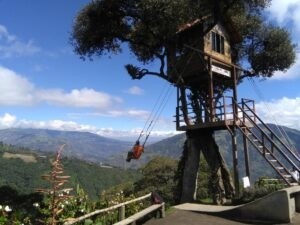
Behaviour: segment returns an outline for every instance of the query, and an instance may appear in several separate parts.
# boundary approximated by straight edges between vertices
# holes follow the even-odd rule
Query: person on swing
[[[132,160],[130,159],[139,159],[141,155],[144,151],[144,147],[142,144],[141,146],[139,140],[137,140],[135,144],[132,149],[133,150],[131,150],[128,152],[126,161],[129,162]]]

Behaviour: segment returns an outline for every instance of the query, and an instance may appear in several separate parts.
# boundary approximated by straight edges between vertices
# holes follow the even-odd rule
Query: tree
[[[166,71],[166,58],[168,54],[170,44],[175,41],[175,34],[179,26],[196,19],[201,18],[209,14],[212,15],[213,22],[217,20],[222,16],[228,16],[234,23],[236,30],[240,31],[242,37],[241,41],[234,46],[236,50],[235,57],[235,61],[246,60],[250,63],[252,74],[248,73],[243,76],[272,76],[275,71],[279,70],[283,71],[289,68],[295,59],[295,47],[292,43],[288,32],[283,28],[276,27],[263,22],[262,10],[268,6],[271,0],[223,0],[217,1],[201,0],[166,0],[162,1],[154,0],[95,0],[85,6],[79,13],[76,18],[73,28],[71,39],[75,52],[84,58],[91,58],[95,55],[100,56],[111,53],[116,54],[121,52],[124,43],[128,44],[132,53],[136,56],[139,61],[146,64],[154,60],[159,60],[161,64],[160,71],[150,71],[146,68],[141,68],[127,63],[126,68],[130,76],[134,79],[140,79],[146,75],[151,75],[158,76],[171,82]]]
[[[253,76],[271,77],[275,71],[286,71],[295,61],[295,47],[292,43],[289,33],[284,29],[264,22],[263,10],[270,4],[270,0],[165,0],[94,0],[83,8],[77,16],[73,26],[71,41],[76,53],[82,57],[91,59],[95,56],[102,56],[106,54],[119,54],[126,43],[132,52],[143,65],[143,67],[130,64],[124,65],[128,73],[133,79],[140,79],[147,75],[159,77],[180,87],[178,80],[172,77],[170,71],[174,66],[170,57],[175,51],[178,56],[184,55],[184,51],[176,36],[179,27],[187,23],[200,18],[212,25],[219,21],[231,20],[240,37],[232,46],[232,56],[234,63],[248,64],[249,68],[243,71],[239,77],[240,81],[246,77]],[[187,177],[186,185],[191,187],[183,192],[182,201],[190,201],[193,195],[191,192],[195,189],[200,153],[196,148],[200,147],[211,169],[219,180],[219,188],[222,192],[227,189],[228,195],[233,194],[228,173],[221,155],[213,137],[213,132],[188,131],[186,144],[188,151],[183,176]],[[159,71],[148,71],[147,64],[157,59],[160,63]],[[190,90],[197,99],[201,97],[203,90]],[[220,94],[230,87],[225,84],[219,84]],[[177,49],[173,48],[175,42]]]
[[[174,203],[173,196],[175,185],[174,177],[176,172],[177,166],[177,161],[175,160],[163,157],[156,157],[149,162],[141,169],[142,175],[143,177],[134,184],[135,188],[135,192],[148,193],[154,191],[161,195],[165,202],[172,205]]]

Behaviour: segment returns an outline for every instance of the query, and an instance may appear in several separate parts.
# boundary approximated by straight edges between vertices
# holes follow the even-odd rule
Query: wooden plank
[[[114,224],[115,225],[125,225],[130,224],[142,218],[150,213],[159,209],[160,208],[164,207],[164,203],[160,204],[151,205],[150,207],[149,207],[131,216],[126,219]]]
[[[146,195],[129,201],[112,206],[108,208],[97,210],[93,212],[89,213],[77,218],[72,218],[65,222],[64,225],[71,225],[76,223],[93,216],[96,215],[116,209],[117,209],[125,205],[138,201],[151,197],[151,193],[150,193]]]

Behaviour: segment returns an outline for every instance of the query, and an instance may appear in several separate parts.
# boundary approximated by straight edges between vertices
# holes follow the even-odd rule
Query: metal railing
[[[240,126],[237,126],[250,142],[264,157],[269,163],[281,176],[286,183],[291,183],[291,169],[296,170],[300,172],[299,168],[300,164],[300,159],[297,154],[290,149],[271,129],[271,128],[262,121],[255,112],[254,104],[252,100],[243,99],[242,104],[234,103],[236,106],[240,115],[234,117],[240,122]]]

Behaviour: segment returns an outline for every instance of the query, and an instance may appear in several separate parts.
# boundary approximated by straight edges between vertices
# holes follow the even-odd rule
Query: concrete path
[[[144,225],[244,225],[247,223],[242,223],[222,218],[204,214],[188,211],[175,209],[163,219],[153,219],[145,223]]]
[[[175,206],[174,207],[174,208],[182,210],[198,212],[213,213],[223,212],[226,211],[231,210],[240,206],[227,206],[209,205],[200,204],[188,203],[184,203],[186,204],[182,204]]]
[[[152,219],[145,223],[143,224],[146,225],[250,225],[250,223],[242,223],[244,222],[235,221],[231,219],[210,215],[203,213],[189,211],[176,209],[175,208],[170,211],[165,218],[161,219]],[[298,214],[293,218],[293,223],[281,224],[279,225],[300,225],[300,214]],[[251,223],[253,225],[253,224],[260,225],[258,224],[267,225],[265,224],[272,225],[276,225],[278,224],[270,223]]]

